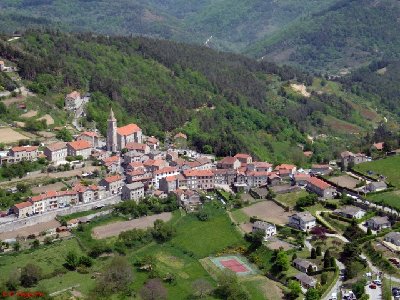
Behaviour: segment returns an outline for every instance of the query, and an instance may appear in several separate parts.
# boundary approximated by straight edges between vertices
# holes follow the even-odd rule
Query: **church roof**
[[[121,127],[118,128],[117,131],[118,134],[123,136],[127,136],[135,133],[141,131],[140,127],[135,124],[128,124],[128,125]]]

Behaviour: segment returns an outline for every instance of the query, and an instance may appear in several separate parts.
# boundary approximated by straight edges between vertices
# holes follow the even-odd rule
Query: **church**
[[[120,151],[126,147],[126,144],[131,142],[142,143],[143,139],[142,132],[141,128],[135,124],[129,124],[125,126],[117,128],[117,121],[114,115],[112,108],[111,107],[110,115],[108,119],[107,138],[107,151],[115,152]]]

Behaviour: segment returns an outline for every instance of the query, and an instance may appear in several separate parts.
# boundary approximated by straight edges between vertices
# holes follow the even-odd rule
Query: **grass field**
[[[276,196],[276,199],[280,202],[292,208],[295,206],[296,202],[299,198],[309,195],[308,191],[302,190],[301,191],[297,191],[292,193],[280,194]]]
[[[397,191],[391,191],[383,193],[368,195],[367,196],[368,201],[378,203],[382,202],[383,203],[398,210],[400,210],[400,190],[395,190]]]
[[[400,188],[400,156],[394,156],[387,158],[370,162],[359,164],[354,167],[355,170],[364,174],[367,174],[369,170],[375,173],[372,175],[383,175],[387,177],[387,182],[391,183],[394,186]]]
[[[191,253],[198,258],[202,258],[218,252],[231,245],[240,245],[244,243],[242,237],[233,224],[223,208],[218,207],[215,202],[204,207],[208,212],[209,210],[210,220],[205,222],[199,221],[195,215],[188,215],[178,221],[176,225],[177,231],[177,235],[172,239],[171,243],[183,250]]]
[[[238,210],[231,211],[231,213],[233,220],[237,223],[244,223],[249,222],[250,219],[249,216],[244,213],[241,209],[236,209]]]

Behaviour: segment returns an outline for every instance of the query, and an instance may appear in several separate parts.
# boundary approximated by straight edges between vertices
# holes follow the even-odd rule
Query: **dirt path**
[[[96,239],[101,239],[119,235],[121,232],[133,229],[135,228],[140,229],[145,229],[153,226],[154,222],[158,219],[165,221],[169,221],[173,215],[169,212],[159,214],[140,218],[128,221],[117,222],[101,226],[95,227],[92,232],[92,236]]]

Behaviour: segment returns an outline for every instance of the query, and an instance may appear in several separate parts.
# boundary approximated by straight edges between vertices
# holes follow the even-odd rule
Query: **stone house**
[[[24,218],[33,215],[33,205],[31,202],[27,201],[13,205],[11,209],[14,214],[19,218]]]
[[[220,169],[233,169],[235,170],[241,167],[241,163],[237,158],[233,157],[225,157],[217,163],[217,168]]]
[[[119,175],[112,175],[114,176],[109,176],[103,179],[99,182],[99,185],[105,187],[105,188],[109,193],[114,195],[120,193],[123,185],[123,178]]]
[[[344,207],[336,209],[333,213],[350,219],[361,219],[366,213],[364,210],[358,207],[352,206],[344,206]]]
[[[313,216],[308,212],[299,212],[289,217],[289,223],[288,225],[297,229],[307,232],[309,231],[316,226],[316,218]]]
[[[80,141],[75,141],[67,143],[67,150],[68,156],[81,156],[84,160],[88,159],[91,155],[92,148],[92,144],[88,141],[84,140],[78,140]]]
[[[64,162],[67,156],[67,146],[65,142],[57,142],[47,145],[44,149],[44,154],[49,161],[57,163],[58,162]]]
[[[318,178],[314,177],[310,177],[309,179],[306,187],[308,191],[312,192],[325,199],[331,199],[335,197],[336,193],[336,189],[332,186],[324,181]]]
[[[125,200],[133,200],[137,202],[142,198],[144,197],[144,185],[140,182],[134,182],[136,183],[127,184],[122,187],[122,199]]]
[[[265,235],[264,236],[264,240],[266,240],[270,237],[277,234],[276,226],[275,225],[262,221],[257,221],[253,223],[252,228],[252,232],[254,233],[258,231],[262,231]]]
[[[308,269],[311,267],[314,272],[319,270],[318,269],[318,268],[314,263],[310,262],[307,260],[299,258],[295,258],[292,263],[295,268],[304,273],[308,273]]]
[[[20,147],[15,147],[11,148],[9,152],[9,156],[12,157],[12,162],[16,163],[24,160],[29,161],[36,161],[38,157],[38,147],[36,146],[18,146]]]
[[[376,217],[374,217],[366,221],[366,226],[372,230],[380,231],[381,230],[387,228],[391,228],[391,223],[388,218],[387,216],[380,217],[378,216]]]

